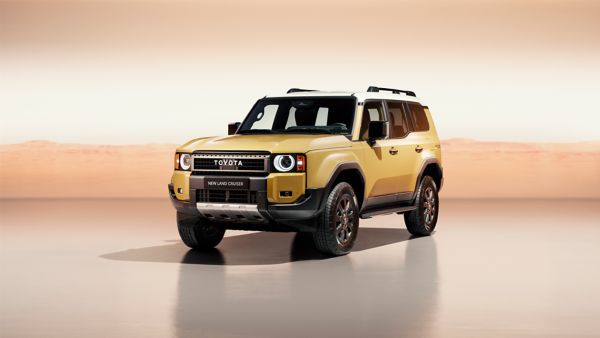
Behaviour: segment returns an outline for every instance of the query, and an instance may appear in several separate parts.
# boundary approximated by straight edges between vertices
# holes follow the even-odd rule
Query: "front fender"
[[[345,163],[359,163],[359,160],[355,154],[350,150],[353,148],[341,149],[330,149],[326,150],[310,151],[306,153],[307,159],[307,188],[315,189],[327,187],[333,173],[335,172],[336,168]]]

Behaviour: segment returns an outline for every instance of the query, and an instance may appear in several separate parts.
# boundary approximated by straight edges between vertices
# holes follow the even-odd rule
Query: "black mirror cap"
[[[228,126],[228,135],[235,135],[237,131],[241,125],[241,122],[235,122],[233,123],[229,123]]]
[[[369,144],[374,144],[376,140],[386,138],[388,133],[388,122],[386,121],[370,121],[369,126],[368,134],[369,138]]]

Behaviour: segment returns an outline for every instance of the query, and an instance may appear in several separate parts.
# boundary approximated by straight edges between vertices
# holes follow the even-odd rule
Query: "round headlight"
[[[179,159],[180,165],[181,170],[190,170],[191,166],[191,158],[190,154],[181,154]]]
[[[276,155],[274,159],[273,163],[276,170],[282,172],[287,172],[293,169],[295,165],[295,161],[292,155]]]

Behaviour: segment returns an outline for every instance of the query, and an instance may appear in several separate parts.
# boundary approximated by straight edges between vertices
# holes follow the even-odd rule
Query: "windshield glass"
[[[294,98],[272,98],[259,100],[247,117],[238,131],[239,134],[267,134],[294,133],[315,134],[319,133],[328,134],[350,134],[352,129],[356,102],[354,97],[296,97]]]

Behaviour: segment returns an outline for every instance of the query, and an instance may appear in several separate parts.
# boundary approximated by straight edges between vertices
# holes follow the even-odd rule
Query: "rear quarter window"
[[[427,131],[430,129],[426,114],[423,106],[419,104],[415,103],[408,103],[409,109],[409,114],[413,122],[414,127],[414,131]]]

